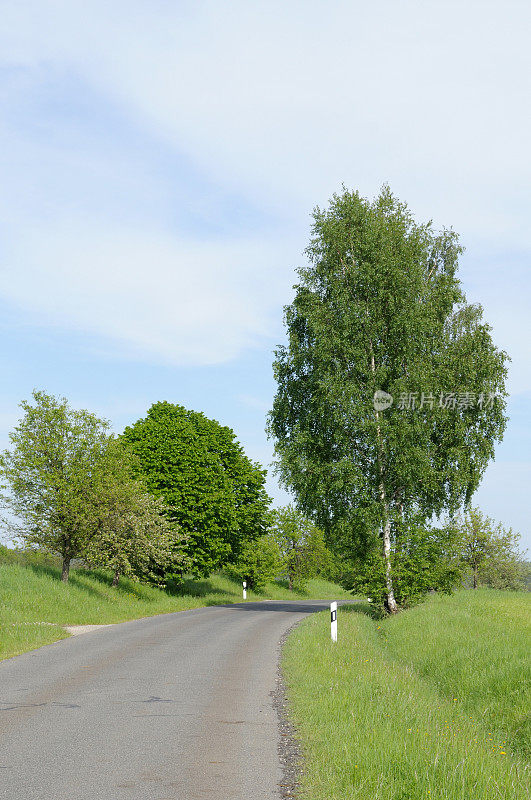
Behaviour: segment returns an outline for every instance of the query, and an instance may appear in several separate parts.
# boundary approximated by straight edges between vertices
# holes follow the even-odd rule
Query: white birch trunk
[[[379,456],[378,457],[378,464],[380,479],[379,485],[380,499],[382,504],[383,518],[383,553],[385,565],[387,600],[387,608],[390,613],[397,613],[398,609],[394,595],[391,564],[391,522],[389,508],[386,495],[384,479],[381,431],[379,420],[379,413],[375,408],[378,445]],[[371,341],[371,368],[373,375],[375,372],[375,367],[374,352]]]

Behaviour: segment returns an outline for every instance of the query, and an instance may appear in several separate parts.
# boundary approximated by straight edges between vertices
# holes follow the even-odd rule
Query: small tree
[[[109,440],[108,422],[84,410],[73,410],[65,398],[58,399],[41,391],[33,391],[33,403],[24,401],[20,404],[25,414],[10,436],[11,448],[0,455],[0,476],[2,480],[2,505],[12,516],[2,521],[13,535],[27,546],[37,546],[59,554],[62,559],[62,581],[68,581],[71,560],[82,555],[94,530],[90,520],[91,510],[90,498],[102,467]]]
[[[519,589],[525,587],[525,568],[522,556],[518,551],[519,535],[495,522],[476,507],[468,507],[463,516],[459,517],[456,523],[456,527],[461,537],[461,558],[464,565],[469,569],[473,588],[484,585],[502,589]]]
[[[242,581],[246,581],[249,588],[259,591],[263,589],[268,582],[272,581],[282,573],[283,564],[278,544],[272,535],[266,534],[255,541],[246,543],[243,548],[238,561],[231,570],[232,574]]]
[[[92,535],[87,540],[83,555],[89,565],[107,568],[113,571],[113,585],[117,585],[121,575],[160,583],[164,582],[164,575],[170,568],[184,571],[190,567],[190,560],[186,554],[187,538],[175,523],[170,522],[163,501],[152,496],[141,482],[132,478],[131,473],[134,460],[118,441],[111,441],[106,454],[106,469],[100,470],[89,497],[91,512]]]
[[[402,523],[399,534],[393,541],[391,556],[396,601],[402,607],[409,607],[419,601],[430,591],[449,593],[462,582],[463,566],[460,559],[460,534],[452,527],[439,528],[426,525],[421,521]],[[371,550],[353,558],[345,564],[345,570],[341,580],[342,584],[356,592],[371,596],[376,603],[385,606],[387,598],[385,579],[385,562],[376,541]]]
[[[163,577],[169,568],[179,567],[184,571],[189,567],[189,561],[185,551],[186,537],[165,517],[163,502],[142,490],[138,484],[131,482],[105,501],[105,508],[98,525],[98,531],[90,541],[84,553],[84,558],[91,567],[100,567],[112,570],[113,574],[112,586],[116,586],[122,575],[137,580],[147,580],[160,585],[164,582]]]
[[[332,555],[326,546],[323,533],[317,527],[292,505],[273,511],[272,534],[279,548],[283,567],[288,577],[288,585],[290,590],[303,586],[306,580],[329,570]]]

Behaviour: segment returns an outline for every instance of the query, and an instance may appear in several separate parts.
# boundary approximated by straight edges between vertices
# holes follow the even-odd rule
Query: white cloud
[[[385,180],[422,217],[457,228],[469,250],[462,264],[470,299],[482,301],[497,342],[513,356],[511,392],[526,392],[531,388],[529,247],[530,122],[529,105],[531,7],[526,0],[403,0],[336,0],[171,2],[164,0],[4,0],[0,17],[0,100],[7,116],[0,131],[2,253],[0,295],[36,323],[94,334],[111,353],[175,364],[219,364],[278,333],[281,305],[289,299],[293,265],[299,264],[311,206],[324,203],[343,182],[371,196]],[[209,182],[208,195],[237,193],[243,202],[276,217],[282,229],[236,234],[238,219],[225,237],[176,232],[179,213],[203,202],[202,187],[179,186],[178,202],[142,148],[123,140],[86,100],[85,118],[72,119],[52,88],[69,80],[90,92],[158,147],[184,160]],[[527,501],[531,476],[530,464],[505,461],[490,466],[476,499],[489,514],[521,530],[530,546]],[[248,453],[265,464],[271,461],[273,448],[249,438]],[[251,390],[236,399],[251,409],[264,410]],[[11,409],[0,415],[0,429],[12,427],[17,418]],[[267,485],[279,503],[288,501],[270,474]],[[98,132],[83,129],[89,116]]]
[[[77,76],[153,138],[186,157],[216,183],[278,214],[300,239],[299,244],[278,242],[272,251],[264,233],[251,243],[234,236],[222,243],[178,239],[127,220],[118,213],[119,223],[92,214],[89,225],[71,219],[71,210],[50,192],[48,230],[28,230],[27,219],[14,220],[11,268],[4,290],[9,298],[49,320],[115,338],[132,349],[182,363],[205,363],[227,359],[269,332],[269,311],[286,300],[286,268],[297,262],[309,210],[345,182],[371,196],[386,179],[420,216],[461,230],[464,240],[530,248],[527,191],[529,183],[529,4],[515,0],[507,2],[350,2],[230,2],[169,3],[162,1],[9,0],[3,4],[0,37],[4,65],[21,76],[19,90],[67,75]],[[530,384],[520,332],[527,310],[506,312],[503,270],[482,279],[493,287],[486,318],[496,318],[503,344],[518,354],[514,385],[524,389]],[[106,196],[105,162],[82,153],[96,177],[91,191]],[[74,169],[77,142],[73,131],[63,171]],[[127,168],[121,165],[122,189],[127,186]],[[517,292],[528,300],[530,291],[519,285]],[[77,203],[83,212],[82,187]],[[6,98],[16,105],[17,93]]]
[[[180,240],[160,232],[109,229],[70,221],[58,230],[51,226],[30,228],[8,256],[8,264],[0,278],[0,293],[5,299],[34,314],[44,323],[71,328],[109,337],[134,353],[179,364],[205,364],[222,362],[233,358],[244,348],[260,342],[276,333],[272,319],[286,290],[281,260],[274,247],[262,240],[216,241],[201,242]]]
[[[206,2],[178,5],[156,2],[16,2],[4,8],[5,51],[12,62],[39,71],[53,65],[78,72],[122,105],[143,124],[189,154],[211,174],[254,195],[288,207],[295,201],[306,209],[317,201],[323,201],[343,180],[370,192],[387,178],[424,215],[487,235],[519,237],[529,243],[527,216],[518,210],[529,180],[529,118],[526,99],[529,91],[528,4],[521,2],[389,2],[294,2]]]

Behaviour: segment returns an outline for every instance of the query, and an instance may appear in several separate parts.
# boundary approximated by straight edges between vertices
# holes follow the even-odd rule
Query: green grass
[[[529,710],[530,594],[486,591],[461,592],[451,597],[432,597],[425,603],[394,618],[374,619],[368,606],[342,608],[339,612],[339,642],[331,645],[328,614],[317,614],[305,620],[288,639],[283,658],[290,710],[303,747],[305,762],[301,797],[313,800],[470,800],[518,800],[528,796],[525,715]]]
[[[531,723],[529,703],[531,632],[531,595],[526,593],[480,590],[460,593],[452,598],[434,597],[429,604],[419,606],[382,627],[390,652],[437,688],[441,694],[460,705],[469,715],[481,720],[488,730],[497,732],[497,737],[527,757],[531,755]],[[422,637],[417,636],[422,629]]]
[[[0,548],[0,658],[6,658],[68,636],[61,626],[67,625],[116,623],[136,618],[216,604],[242,602],[241,585],[222,573],[203,580],[188,580],[174,593],[122,579],[116,588],[111,586],[111,576],[106,572],[72,569],[68,585],[60,582],[60,570],[55,560],[18,554]],[[282,582],[269,583],[263,593],[248,592],[248,600],[314,598],[325,599],[351,596],[337,585],[318,579],[309,581],[305,592],[290,592]]]

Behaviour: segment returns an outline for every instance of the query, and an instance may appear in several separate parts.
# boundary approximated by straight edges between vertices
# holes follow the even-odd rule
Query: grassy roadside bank
[[[395,618],[374,620],[369,607],[355,606],[339,609],[339,642],[331,646],[327,614],[309,616],[290,636],[284,650],[283,663],[291,712],[306,759],[301,797],[313,800],[440,800],[519,800],[528,796],[527,749],[530,743],[524,719],[529,715],[529,662],[531,594],[471,590],[448,597],[432,597],[424,604]]]
[[[50,560],[39,563],[0,563],[0,658],[6,658],[69,636],[61,626],[67,625],[116,623],[141,617],[224,603],[240,602],[242,598],[240,584],[220,573],[207,579],[186,581],[177,594],[122,579],[118,587],[111,587],[111,576],[106,572],[72,569],[69,584],[60,583],[60,570]],[[281,583],[269,583],[262,594],[248,591],[248,600],[314,598],[325,599],[351,596],[339,587],[326,581],[316,579],[308,582],[307,590],[302,593],[291,592]]]

